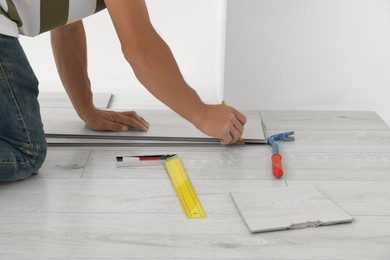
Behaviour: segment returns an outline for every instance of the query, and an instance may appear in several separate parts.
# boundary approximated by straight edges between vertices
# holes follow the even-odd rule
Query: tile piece
[[[52,138],[60,137],[65,138],[73,137],[74,138],[116,139],[137,140],[182,141],[199,141],[220,142],[217,139],[209,137],[202,133],[189,122],[171,110],[149,110],[137,111],[137,113],[144,117],[150,124],[150,128],[148,132],[143,132],[132,130],[125,132],[94,131],[87,128],[84,122],[81,121],[73,109],[49,108],[43,108],[41,112],[45,130],[46,136]],[[244,112],[248,119],[246,126],[245,124],[244,138],[245,142],[258,143],[265,143],[266,141],[263,126],[259,112],[254,110]]]
[[[40,92],[38,98],[40,105],[41,108],[73,108],[72,104],[69,98],[65,92]],[[93,96],[93,100],[95,107],[105,109],[103,108],[108,108],[112,95],[111,93],[107,93],[101,92],[103,93],[94,93]]]
[[[336,206],[333,202],[315,188],[310,186],[270,189],[257,192],[239,193],[231,193],[232,198],[251,233],[274,231],[289,229],[299,229],[309,227],[315,227],[323,225],[328,225],[351,222],[354,219],[344,211]]]

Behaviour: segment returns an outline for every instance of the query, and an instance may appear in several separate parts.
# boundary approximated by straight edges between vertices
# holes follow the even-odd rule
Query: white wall
[[[373,110],[377,107],[379,97],[385,89],[378,84],[379,78],[383,77],[384,53],[388,53],[386,59],[390,59],[389,42],[385,40],[389,32],[389,0],[228,0],[226,61],[225,82],[225,97],[232,104],[241,108],[284,109]],[[390,65],[387,61],[387,73],[389,72]],[[388,86],[390,81],[382,79]],[[386,93],[388,103],[390,93]]]
[[[223,82],[224,47],[226,7],[226,0],[147,0],[149,11],[153,23],[157,30],[170,46],[187,81],[201,96],[207,102],[215,102],[222,99]],[[94,91],[101,91],[110,92],[115,95],[114,108],[160,108],[165,107],[147,92],[138,82],[129,66],[124,59],[120,49],[119,43],[107,11],[97,14],[84,20],[88,38],[89,60],[89,70]],[[52,56],[48,33],[33,38],[22,37],[21,42],[40,81],[40,91],[64,91],[57,74]]]
[[[387,7],[388,14],[387,19],[386,25],[384,45],[385,47],[383,51],[382,59],[382,63],[380,67],[379,74],[378,87],[378,101],[376,106],[376,110],[378,113],[387,123],[390,127],[390,2]]]
[[[204,100],[210,102],[217,102],[223,98],[223,87],[225,79],[225,97],[229,103],[243,109],[324,109],[337,110],[342,109],[375,110],[390,124],[390,0],[206,0],[148,0],[151,17],[157,29],[171,47],[187,80],[201,95]],[[164,107],[137,82],[131,70],[122,57],[118,41],[106,11],[85,20],[89,42],[90,72],[94,90],[112,92],[115,96],[114,107],[139,108],[159,108]],[[41,83],[41,90],[62,90],[54,65],[47,33],[32,39],[22,37],[22,42]],[[224,60],[224,38],[226,1],[228,5],[225,78],[223,79]]]

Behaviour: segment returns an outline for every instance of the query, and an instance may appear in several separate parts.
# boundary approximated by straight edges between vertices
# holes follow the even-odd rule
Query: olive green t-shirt
[[[65,25],[80,20],[97,12],[105,8],[104,0],[0,0],[0,34],[17,37],[21,34],[29,36],[35,36],[42,33],[63,25]]]

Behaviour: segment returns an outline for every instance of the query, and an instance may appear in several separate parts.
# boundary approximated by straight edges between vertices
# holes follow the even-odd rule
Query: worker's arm
[[[133,69],[139,81],[156,97],[161,101],[183,117],[192,123],[200,130],[207,135],[220,139],[222,143],[227,144],[236,142],[240,137],[243,131],[243,127],[246,122],[245,116],[233,108],[221,105],[207,105],[203,103],[197,94],[191,87],[187,85],[181,73],[168,45],[161,39],[154,29],[150,21],[146,5],[144,0],[105,0],[106,5],[121,43],[123,54]]]
[[[94,107],[90,83],[87,71],[87,50],[85,33],[82,20],[56,29],[51,31],[51,40],[53,53],[59,74],[64,87],[71,100],[73,105],[81,119],[85,121],[89,128],[96,130],[127,131],[129,126],[142,131],[147,131],[148,127],[148,123],[134,111],[122,112],[121,113],[110,111],[101,110]]]

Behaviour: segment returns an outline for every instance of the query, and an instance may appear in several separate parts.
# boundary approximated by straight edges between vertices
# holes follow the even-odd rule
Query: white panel
[[[62,92],[40,92],[38,98],[40,105],[41,108],[71,108],[73,107],[71,102],[69,98],[66,93]],[[110,101],[112,97],[111,93],[93,93],[93,102],[95,107],[98,108],[105,109],[109,107]]]
[[[382,61],[383,49],[389,48],[384,42],[383,35],[387,27],[389,12],[389,2],[384,0],[298,0],[294,1],[284,0],[228,0],[226,76],[226,95],[232,105],[238,105],[244,109],[258,108],[271,109],[292,109],[373,110],[376,101],[377,91],[378,70]]]
[[[311,186],[300,186],[294,187],[266,189],[261,191],[251,191],[243,193],[232,193],[231,196],[251,233],[277,231],[288,229],[299,229],[311,227],[315,227],[350,222],[354,219],[344,211],[336,206],[333,202],[315,188]]]

